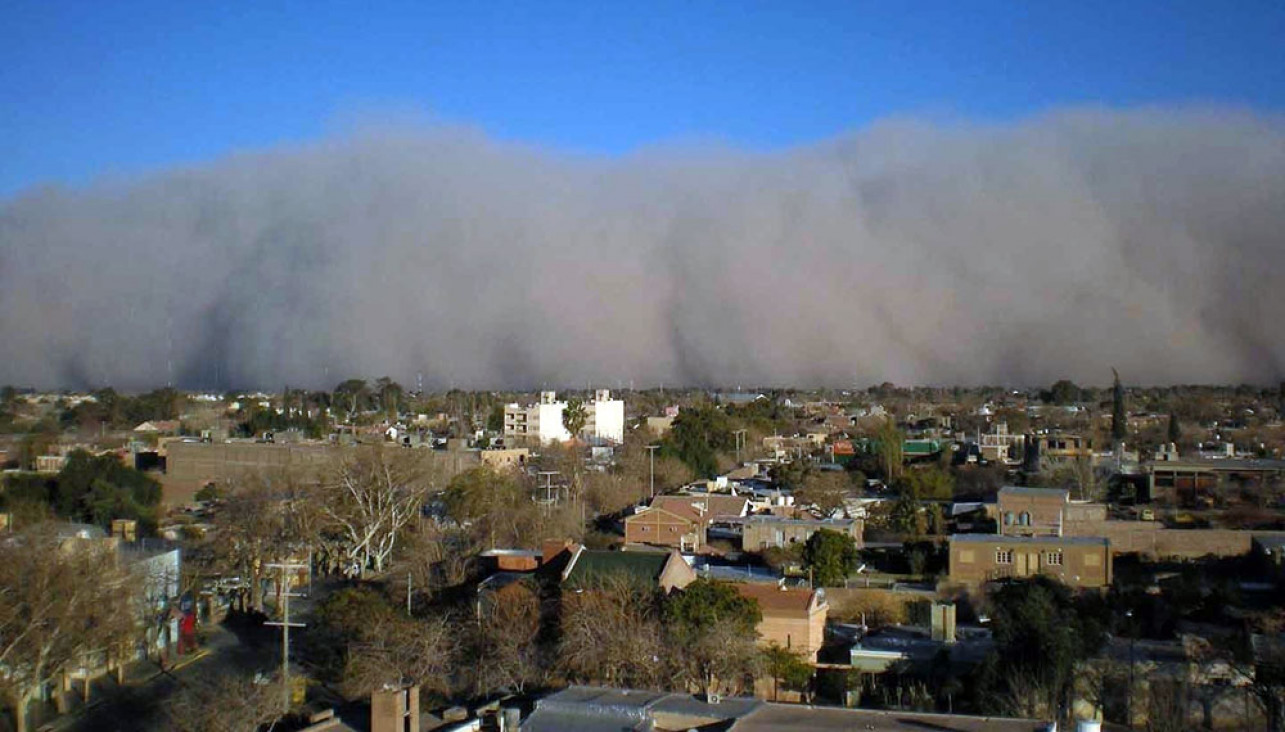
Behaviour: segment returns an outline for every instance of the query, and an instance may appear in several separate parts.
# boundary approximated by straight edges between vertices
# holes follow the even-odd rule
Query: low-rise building
[[[680,504],[663,507],[654,505],[642,509],[624,519],[625,539],[626,544],[642,544],[671,547],[684,551],[698,551],[705,543],[704,525],[699,515],[688,506]]]
[[[998,524],[1000,534],[1018,536],[1047,535],[1057,536],[1062,534],[1065,517],[1064,511],[1069,502],[1069,492],[1063,489],[1035,488],[1015,486],[1007,486],[1000,489],[997,498]]]
[[[734,586],[741,596],[754,600],[760,608],[762,618],[757,627],[760,645],[767,646],[773,644],[799,653],[810,663],[816,663],[817,653],[824,642],[825,625],[829,607],[822,589],[788,588],[773,584],[759,584],[739,583]]]
[[[742,548],[747,551],[757,551],[771,547],[784,547],[797,543],[805,543],[813,534],[822,529],[835,531],[851,536],[861,547],[863,536],[864,522],[860,519],[809,519],[789,518],[772,515],[755,515],[743,519]]]
[[[1053,577],[1072,587],[1099,589],[1109,587],[1112,580],[1112,556],[1108,539],[1093,537],[1013,536],[977,534],[951,535],[949,542],[949,582],[977,586],[988,582],[1010,578],[1024,578],[1042,574]]]
[[[520,732],[619,732],[623,730],[726,730],[733,732],[817,732],[861,730],[871,732],[1040,732],[1051,728],[1047,721],[914,712],[858,709],[791,704],[776,704],[748,698],[704,699],[685,694],[630,689],[572,686],[538,700],[531,714],[520,722]]]
[[[645,586],[658,588],[665,592],[685,587],[696,579],[696,574],[678,552],[589,550],[582,547],[575,547],[561,575],[561,581],[564,588],[575,589],[591,589],[602,583],[616,581],[634,582]]]

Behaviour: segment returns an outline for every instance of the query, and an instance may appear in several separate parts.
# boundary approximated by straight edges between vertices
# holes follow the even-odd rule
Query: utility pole
[[[650,495],[653,500],[655,496],[654,473],[654,458],[655,450],[658,449],[659,445],[654,444],[646,446],[646,448],[649,452],[650,474]]]
[[[546,477],[546,497],[543,509],[547,512],[554,503],[552,488],[552,477],[560,474],[560,471],[539,471],[538,475]]]
[[[741,467],[741,450],[747,430],[743,428],[733,431],[735,443],[737,468]]]
[[[280,581],[282,589],[280,595],[282,599],[282,620],[278,622],[265,622],[265,625],[282,627],[282,662],[283,714],[289,713],[291,697],[289,679],[289,628],[294,627],[306,627],[303,623],[291,623],[289,617],[289,598],[302,596],[290,592],[290,573],[307,567],[300,563],[271,563],[264,565],[270,569],[279,569],[281,573]]]

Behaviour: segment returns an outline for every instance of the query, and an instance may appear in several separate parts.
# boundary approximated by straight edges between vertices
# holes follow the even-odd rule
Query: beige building
[[[753,584],[744,583],[734,585],[742,596],[756,601],[762,614],[762,619],[757,627],[760,645],[767,646],[773,643],[800,653],[810,663],[816,663],[817,654],[823,643],[828,607],[823,590],[799,589],[787,589],[774,584]]]
[[[793,544],[806,542],[813,534],[822,529],[827,529],[851,536],[856,542],[859,548],[862,544],[864,523],[859,519],[795,519],[769,515],[756,515],[745,518],[743,524],[742,548],[746,551],[757,551],[771,547],[786,547]]]
[[[1103,536],[1103,524],[1107,519],[1107,508],[1105,504],[1070,500],[1068,491],[1060,489],[1034,488],[1009,486],[1003,488],[997,493],[996,518],[1000,534],[1010,536]]]
[[[1042,574],[1055,578],[1072,587],[1101,589],[1108,587],[1112,580],[1112,556],[1108,539],[1094,537],[1006,536],[979,534],[963,534],[949,537],[949,582],[976,586],[995,580],[1030,577]]]
[[[1065,510],[1069,503],[1069,494],[1067,490],[1007,486],[1000,489],[997,497],[998,525],[1000,534],[1019,536],[1046,535],[1058,536],[1064,534]]]

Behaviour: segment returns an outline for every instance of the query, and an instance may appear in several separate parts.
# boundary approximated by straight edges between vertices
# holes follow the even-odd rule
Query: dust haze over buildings
[[[1098,383],[1111,364],[1135,383],[1270,381],[1285,371],[1285,127],[1279,117],[1221,109],[1076,109],[997,126],[892,119],[837,138],[777,152],[749,152],[711,145],[661,146],[622,157],[585,156],[497,141],[469,129],[431,126],[372,130],[295,147],[239,154],[202,165],[74,188],[35,187],[0,204],[0,382],[45,386],[146,388],[171,382],[188,387],[330,387],[349,375],[424,376],[425,385],[487,388],[584,383],[691,384],[1047,383],[1063,377]]]

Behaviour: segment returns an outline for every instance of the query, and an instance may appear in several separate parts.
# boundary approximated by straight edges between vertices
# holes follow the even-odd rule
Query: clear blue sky
[[[314,138],[354,120],[427,112],[448,121],[474,125],[493,135],[570,149],[614,154],[665,141],[710,137],[748,148],[779,147],[861,127],[883,116],[911,114],[993,120],[1020,117],[1064,105],[1227,104],[1279,113],[1285,101],[1285,1],[1174,1],[852,2],[484,2],[436,3],[219,2],[6,0],[0,11],[0,196],[45,181],[82,182],[100,174],[130,173],[208,159],[227,152]]]

